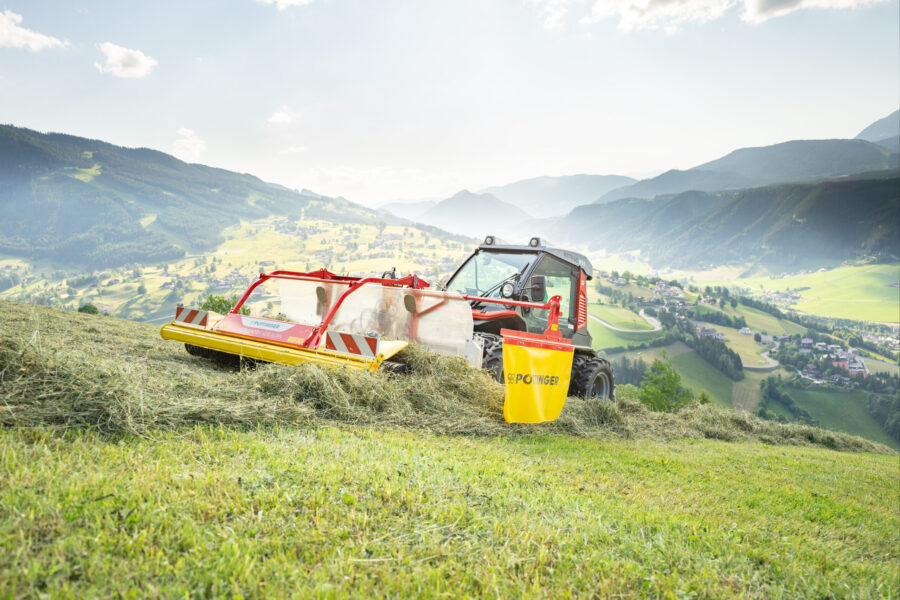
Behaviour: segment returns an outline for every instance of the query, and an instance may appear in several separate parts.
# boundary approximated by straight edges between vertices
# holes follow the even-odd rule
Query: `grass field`
[[[728,304],[723,308],[714,305],[702,304],[694,308],[703,313],[711,313],[716,312],[725,314],[731,317],[744,317],[748,327],[757,332],[770,335],[790,334],[792,335],[806,333],[806,328],[793,322],[777,318],[760,310],[740,304],[734,309]]]
[[[622,332],[614,331],[604,326],[600,323],[589,318],[588,321],[588,329],[592,337],[593,348],[602,349],[617,347],[626,347],[643,343],[649,342],[664,335],[664,331],[630,332]]]
[[[754,341],[754,336],[741,334],[737,329],[709,323],[703,323],[704,326],[712,328],[725,335],[725,343],[740,355],[743,364],[753,366],[767,364],[767,361],[759,355],[770,347]]]
[[[724,597],[896,597],[900,592],[896,454],[867,440],[797,425],[781,425],[709,406],[689,406],[674,414],[650,412],[635,400],[636,388],[621,385],[617,405],[569,398],[559,420],[542,425],[512,426],[502,420],[502,388],[481,371],[411,350],[408,375],[270,365],[241,371],[191,357],[180,344],[160,340],[156,326],[0,301],[0,597],[439,597]]]
[[[890,286],[900,281],[900,263],[867,265],[845,266],[825,271],[773,279],[769,277],[754,277],[713,281],[708,279],[702,281],[702,285],[737,285],[758,292],[765,290],[784,291],[790,289],[800,289],[801,300],[791,308],[801,311],[826,317],[900,323],[900,289]],[[705,276],[701,273],[695,273],[699,284]]]
[[[743,316],[749,327],[757,332],[771,335],[792,334],[790,335],[803,334],[806,332],[806,328],[793,322],[777,318],[756,308],[742,305],[739,304],[735,309],[726,304],[724,312],[732,316]]]
[[[896,457],[836,453],[828,450],[714,442],[669,442],[587,441],[558,436],[503,439],[447,437],[411,432],[331,428],[244,431],[199,427],[142,437],[106,438],[87,432],[60,434],[41,429],[0,431],[0,535],[4,550],[0,559],[0,596],[249,597],[339,596],[372,597],[547,597],[574,596],[662,598],[742,596],[756,598],[833,597],[892,598],[900,591],[898,571],[900,518],[896,510]]]
[[[605,305],[589,304],[588,309],[589,313],[605,321],[618,328],[630,330],[650,330],[654,328],[644,319],[639,315],[627,309],[618,306],[610,305]]]
[[[787,388],[788,394],[820,424],[826,428],[862,436],[889,446],[896,449],[900,448],[896,442],[890,438],[866,410],[865,406],[868,396],[868,392],[857,390],[822,390]]]
[[[872,373],[885,372],[895,375],[900,374],[900,366],[895,362],[887,362],[869,358],[862,358]]]
[[[626,356],[631,360],[641,359],[649,366],[654,359],[662,359],[664,353],[675,367],[681,377],[683,386],[690,388],[696,394],[705,389],[710,395],[717,406],[732,408],[732,380],[727,377],[713,367],[682,342],[677,342],[668,346],[618,353],[610,356],[611,361]]]
[[[696,395],[705,389],[710,395],[716,404],[723,407],[730,408],[734,407],[732,395],[733,381],[712,366],[696,353],[691,351],[671,357],[671,361],[681,377],[683,385],[691,389]]]

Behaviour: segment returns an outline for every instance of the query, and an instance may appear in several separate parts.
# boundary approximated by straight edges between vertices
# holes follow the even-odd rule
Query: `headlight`
[[[501,288],[501,296],[505,298],[509,298],[513,295],[514,289],[514,284],[510,282],[506,282]]]

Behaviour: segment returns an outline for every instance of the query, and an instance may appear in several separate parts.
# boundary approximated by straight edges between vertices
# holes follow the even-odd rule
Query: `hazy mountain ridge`
[[[186,162],[161,152],[144,148],[123,148],[105,142],[56,133],[47,134],[10,126],[0,126],[0,204],[5,216],[0,222],[0,252],[31,258],[49,258],[60,263],[91,268],[169,260],[183,256],[186,251],[209,251],[222,241],[221,230],[243,219],[261,219],[273,214],[324,218],[338,222],[375,222],[384,216],[341,199],[299,193],[265,182],[253,176]]]
[[[900,202],[900,179],[894,170],[880,178],[848,179],[810,184],[788,184],[717,193],[693,191],[654,199],[624,199],[603,205],[597,204],[577,208],[555,225],[552,235],[596,249],[604,248],[611,251],[639,250],[656,264],[686,267],[700,267],[712,264],[757,262],[783,265],[818,262],[824,265],[865,256],[897,257],[900,252]]]
[[[424,212],[418,221],[427,224],[435,226],[450,232],[478,237],[488,234],[502,234],[512,232],[522,223],[532,218],[531,216],[517,207],[501,200],[490,194],[478,194],[463,190],[450,197],[437,203]]]
[[[865,128],[857,135],[855,139],[865,140],[887,148],[896,152],[900,151],[900,110],[876,121]]]
[[[712,192],[716,191],[751,188],[781,183],[811,182],[864,172],[896,168],[900,163],[900,155],[876,144],[863,140],[795,140],[769,146],[738,149],[722,157],[685,171],[672,170],[663,174],[605,194],[598,202],[608,202],[628,197],[649,198],[662,194],[670,194],[693,190]]]
[[[391,202],[381,205],[378,210],[385,211],[395,216],[415,221],[420,220],[425,213],[439,202],[438,200],[420,200],[422,201],[402,202],[404,201]]]
[[[635,183],[636,179],[618,175],[600,175],[579,174],[559,177],[543,176],[517,181],[506,185],[489,187],[479,192],[490,194],[501,200],[513,205],[536,217],[562,216],[577,206],[593,202],[611,190]]]

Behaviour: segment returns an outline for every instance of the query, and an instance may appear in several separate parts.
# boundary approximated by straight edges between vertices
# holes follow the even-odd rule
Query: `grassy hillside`
[[[832,269],[800,274],[769,276],[751,276],[725,280],[714,277],[708,278],[699,273],[691,273],[701,285],[736,285],[758,294],[768,291],[773,292],[796,290],[801,299],[790,307],[811,314],[835,318],[899,323],[900,316],[900,289],[891,285],[900,282],[900,264],[894,262],[885,264],[846,265]]]
[[[0,252],[33,260],[49,259],[58,267],[81,268],[109,268],[131,263],[148,264],[177,259],[187,252],[208,251],[222,242],[222,230],[241,221],[265,218],[274,214],[307,219],[323,219],[338,223],[375,223],[388,217],[343,200],[327,198],[309,192],[301,193],[261,181],[253,176],[183,162],[167,154],[143,148],[123,148],[99,141],[60,134],[49,134],[8,126],[0,126],[0,205],[5,217],[0,223]]]
[[[683,386],[689,389],[697,396],[703,389],[709,393],[714,403],[718,406],[731,409],[734,405],[733,400],[733,381],[712,366],[682,342],[677,342],[668,346],[658,347],[613,354],[608,357],[614,362],[624,356],[631,360],[642,359],[648,366],[656,359],[662,359],[664,354],[672,363],[678,372]],[[757,397],[759,392],[757,383]]]
[[[616,327],[627,330],[648,331],[653,328],[648,322],[639,315],[627,309],[613,305],[607,305],[589,304],[588,307],[589,314],[593,315]]]
[[[663,336],[664,332],[660,331],[624,332],[613,331],[595,320],[588,318],[588,329],[592,337],[593,348],[603,350],[614,348],[626,348],[626,347],[650,342]]]
[[[692,390],[695,395],[705,389],[717,405],[727,408],[733,408],[733,381],[712,366],[694,351],[680,353],[670,359],[681,377],[682,385]]]
[[[896,510],[896,454],[866,440],[806,427],[770,423],[710,407],[693,407],[672,415],[646,412],[634,399],[634,389],[624,385],[618,407],[569,399],[560,421],[542,426],[508,426],[500,418],[501,387],[457,362],[412,353],[412,373],[404,377],[273,366],[238,372],[189,357],[178,344],[161,341],[154,326],[0,301],[0,465],[0,596],[314,596],[633,597],[894,597],[899,593],[900,517]]]
[[[897,449],[899,445],[887,435],[865,408],[869,393],[859,390],[805,389],[788,388],[787,393],[821,425],[830,429],[843,431],[876,441]]]
[[[377,224],[339,224],[328,221],[272,217],[249,222],[245,221],[222,231],[224,241],[208,255],[192,255],[160,265],[105,270],[91,274],[70,274],[39,263],[31,267],[19,259],[0,259],[0,283],[4,274],[23,273],[21,282],[4,290],[0,286],[0,298],[41,303],[61,307],[75,308],[89,302],[114,315],[137,320],[145,320],[170,316],[178,302],[197,303],[207,294],[240,294],[258,273],[278,268],[305,271],[326,267],[337,273],[381,273],[394,267],[402,274],[416,272],[433,283],[450,273],[468,254],[474,242],[460,241],[426,227]]]
[[[837,597],[894,597],[900,589],[896,565],[900,524],[895,507],[896,457],[842,454],[826,450],[725,443],[592,441],[553,436],[494,439],[332,427],[240,431],[202,427],[144,437],[105,438],[86,432],[61,435],[45,429],[0,431],[0,535],[5,551],[0,558],[0,595],[139,596],[143,597],[208,596],[509,597],[585,596],[643,598],[744,596],[752,598]]]

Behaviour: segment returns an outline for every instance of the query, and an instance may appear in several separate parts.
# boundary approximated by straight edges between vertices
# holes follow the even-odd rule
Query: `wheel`
[[[569,395],[590,398],[598,398],[615,402],[615,387],[612,367],[606,360],[599,358],[593,358],[588,355],[576,355],[573,360],[572,374],[569,391]]]
[[[503,366],[502,339],[499,335],[481,333],[474,334],[483,341],[483,351],[482,368],[488,371],[494,379],[503,384]]]

